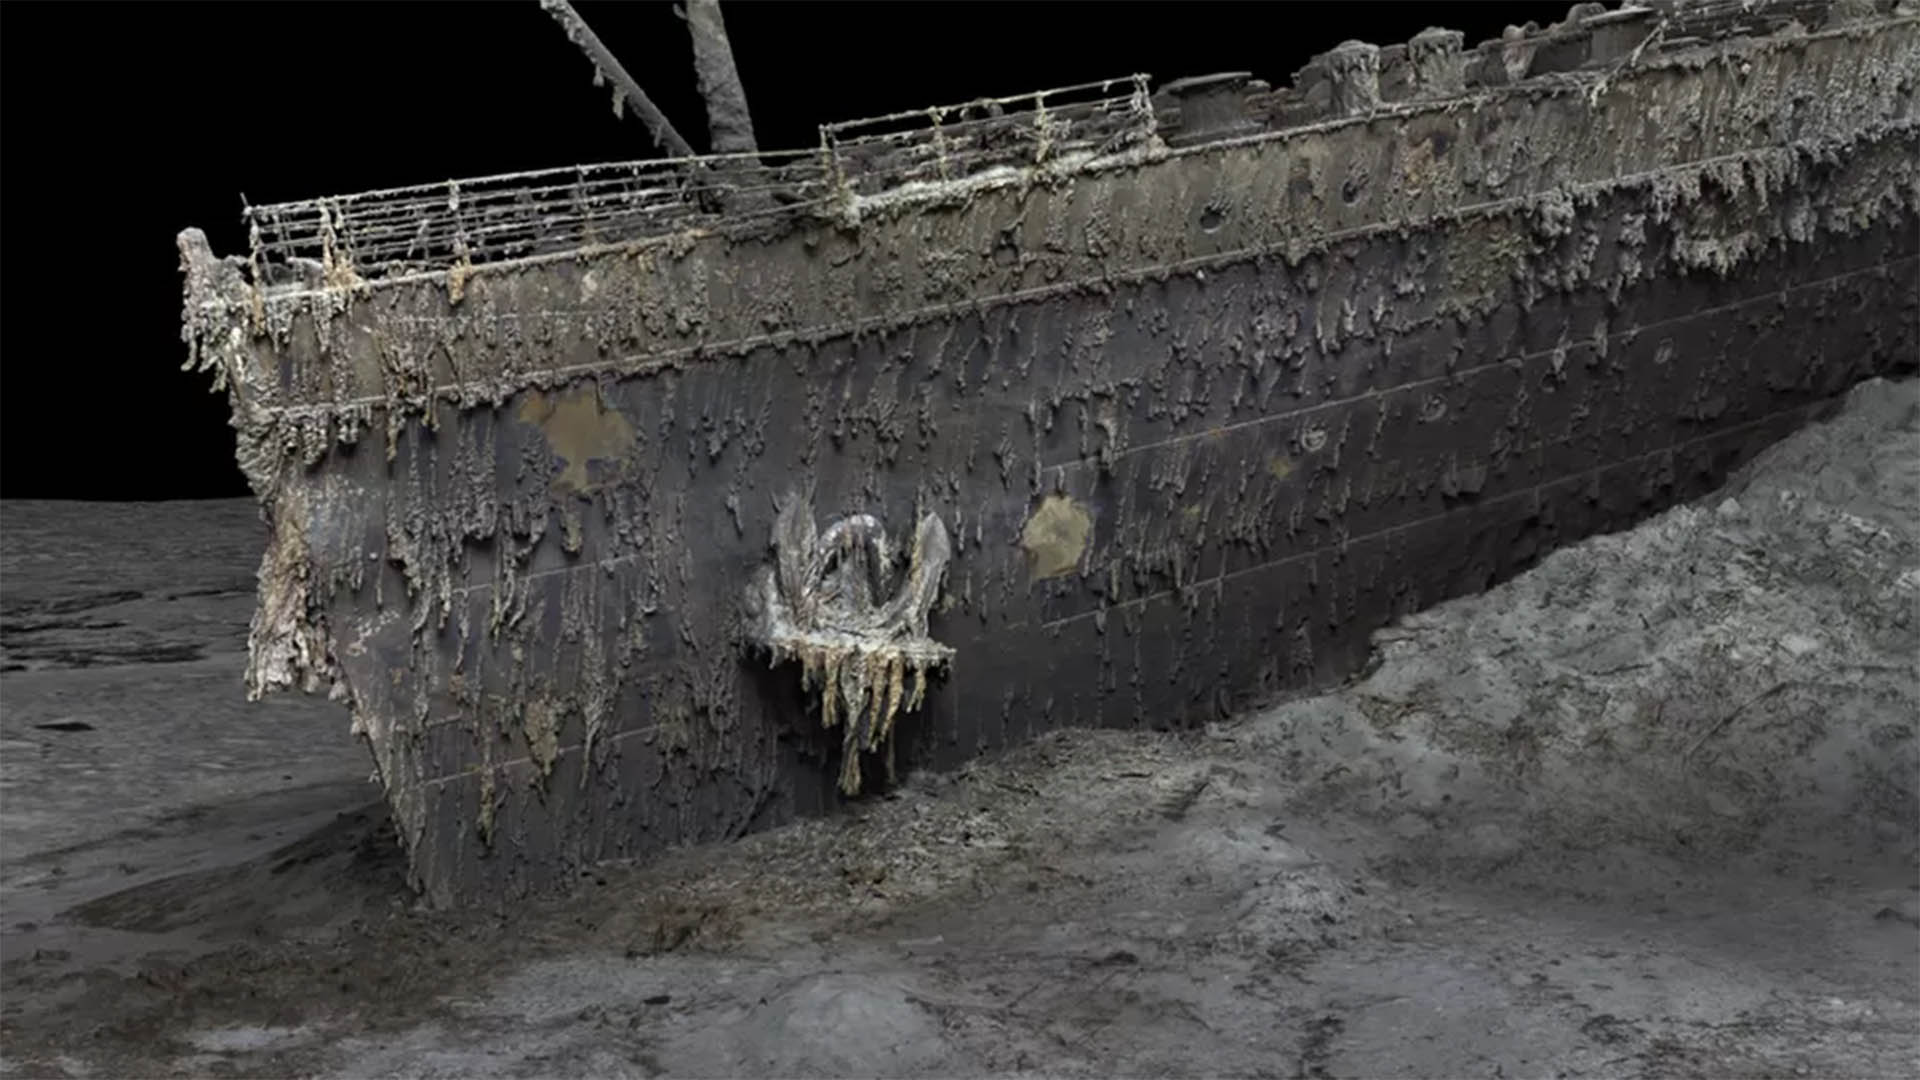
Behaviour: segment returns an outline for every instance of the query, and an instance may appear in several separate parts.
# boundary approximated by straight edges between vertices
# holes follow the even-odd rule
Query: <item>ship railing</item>
[[[541,170],[248,207],[245,212],[255,282],[315,286],[445,271],[657,236],[696,224],[745,221],[799,211],[832,212],[856,195],[872,194],[920,181],[959,180],[1002,165],[1041,166],[1076,151],[1116,150],[1151,138],[1157,130],[1146,75],[1128,77],[821,126],[819,149],[664,159]]]
[[[639,161],[524,172],[245,208],[255,279],[307,262],[336,281],[344,277],[362,280],[509,260],[665,233],[702,218],[750,219],[828,200],[817,151],[803,150]]]
[[[908,183],[962,180],[1000,166],[1037,167],[1075,151],[1118,150],[1150,140],[1158,132],[1147,74],[1130,76],[830,124],[820,126],[821,154],[825,170],[842,197],[876,194]]]

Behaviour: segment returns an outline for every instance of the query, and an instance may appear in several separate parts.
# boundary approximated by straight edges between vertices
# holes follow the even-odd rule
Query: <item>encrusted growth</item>
[[[949,663],[954,651],[928,637],[928,614],[941,586],[951,553],[948,531],[935,513],[922,515],[899,583],[891,589],[900,560],[890,546],[882,523],[866,513],[845,517],[817,534],[810,500],[794,498],[780,508],[773,530],[774,566],[762,569],[748,600],[758,618],[760,643],[770,651],[774,665],[797,659],[803,666],[803,686],[820,692],[821,722],[827,728],[845,725],[840,787],[850,795],[861,790],[860,754],[888,747],[898,713],[918,709],[925,699],[929,672]]]
[[[1469,49],[1452,31],[1324,55],[1287,88],[1226,72],[1158,88],[1124,80],[829,128],[819,148],[785,159],[598,167],[253,210],[253,257],[216,259],[197,232],[181,237],[190,363],[226,387],[244,466],[272,533],[252,651],[258,688],[325,686],[345,695],[378,761],[417,880],[436,900],[519,894],[589,863],[736,835],[828,809],[915,706],[903,767],[944,769],[1055,727],[1186,722],[1351,674],[1384,619],[1500,579],[1542,552],[1685,497],[1860,377],[1912,365],[1920,297],[1920,21],[1905,13],[1848,23],[1833,4],[1591,9]],[[845,728],[843,768],[823,771],[792,752],[793,687],[742,664],[742,640],[801,667],[826,725]],[[748,626],[736,604],[768,552],[746,509],[798,484],[812,497],[782,506]],[[917,507],[914,543],[862,514],[815,528],[811,507]],[[950,555],[955,552],[938,643],[926,627]],[[969,677],[925,689],[958,649]]]

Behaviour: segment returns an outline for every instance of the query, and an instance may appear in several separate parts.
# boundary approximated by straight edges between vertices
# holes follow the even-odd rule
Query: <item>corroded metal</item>
[[[870,749],[888,746],[908,768],[948,768],[1058,726],[1191,724],[1351,675],[1391,618],[1511,575],[1553,548],[1694,496],[1866,376],[1913,369],[1920,326],[1920,20],[1904,6],[1767,0],[1592,11],[1460,50],[1445,36],[1318,57],[1286,85],[1237,87],[1249,133],[1178,144],[1183,104],[1139,78],[825,128],[818,147],[721,169],[687,161],[603,166],[255,208],[251,256],[217,260],[193,232],[182,237],[190,363],[217,378],[231,401],[240,458],[272,529],[252,641],[250,687],[324,689],[346,700],[376,759],[416,881],[437,903],[546,889],[580,865],[758,829],[836,806]],[[781,641],[815,650],[838,621],[866,653],[945,661],[916,710],[889,713],[893,674],[767,662]],[[950,542],[945,587],[897,633],[900,571],[878,522],[930,516]],[[770,569],[766,505],[800,487],[830,526],[809,541],[798,503],[785,503]],[[715,184],[760,188],[766,199],[713,198]],[[858,541],[827,567],[819,538]]]
[[[748,597],[758,644],[769,652],[774,663],[798,662],[808,689],[818,689],[822,726],[845,725],[840,789],[850,795],[862,790],[859,753],[889,749],[896,716],[918,709],[925,699],[929,675],[950,663],[954,650],[929,638],[928,615],[939,593],[952,552],[948,532],[935,514],[922,515],[901,570],[882,524],[870,514],[845,516],[817,534],[811,504],[794,498],[783,506],[773,528],[774,566],[763,569]]]
[[[613,82],[613,107],[617,117],[629,109],[645,123],[657,146],[678,157],[690,156],[694,151],[619,61],[605,46],[568,0],[541,0],[541,7],[555,18],[569,38],[594,63],[595,85]],[[717,6],[712,19],[718,24]]]
[[[692,43],[697,81],[708,115],[710,147],[716,154],[750,154],[758,149],[743,86],[736,67],[719,0],[686,0],[684,7],[676,9],[687,23]]]
[[[1217,139],[1243,136],[1263,130],[1261,125],[1249,116],[1246,101],[1251,72],[1232,72],[1177,80],[1164,87],[1162,91],[1178,103],[1180,121],[1178,130],[1166,140],[1171,146],[1189,146]]]

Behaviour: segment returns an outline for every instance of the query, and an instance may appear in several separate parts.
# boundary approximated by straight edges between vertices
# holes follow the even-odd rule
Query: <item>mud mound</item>
[[[320,830],[257,859],[215,869],[177,875],[117,892],[71,908],[63,916],[86,925],[151,934],[191,931],[204,940],[273,936],[309,936],[334,932],[355,919],[391,908],[396,901],[412,899],[405,880],[405,860],[383,802],[344,814]]]
[[[911,995],[914,988],[903,979],[886,979],[831,973],[804,977],[771,993],[737,1022],[724,1040],[700,1039],[702,1051],[715,1041],[730,1046],[732,1054],[715,1062],[720,1071],[756,1075],[802,1077],[891,1076],[929,1073],[950,1065],[952,1050],[940,1037],[938,1020]]]
[[[1269,752],[1294,755],[1293,775],[1320,805],[1390,821],[1418,860],[1486,870],[1523,857],[1560,856],[1621,844],[1676,858],[1709,858],[1757,850],[1885,849],[1914,857],[1920,752],[1920,384],[1873,381],[1856,389],[1840,417],[1805,431],[1761,456],[1707,505],[1679,507],[1635,529],[1558,551],[1532,572],[1485,594],[1409,617],[1377,636],[1378,669],[1341,694],[1290,705],[1255,721],[1252,733]]]

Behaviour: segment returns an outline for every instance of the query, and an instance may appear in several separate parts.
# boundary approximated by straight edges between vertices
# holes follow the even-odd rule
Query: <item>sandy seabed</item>
[[[1920,382],[1858,387],[1841,416],[1775,446],[1713,497],[1554,554],[1526,576],[1381,630],[1370,670],[1344,689],[1182,735],[1069,731],[951,776],[922,776],[833,818],[587,876],[571,896],[494,912],[430,913],[415,905],[341,708],[297,695],[246,704],[239,679],[260,529],[251,504],[5,504],[0,522],[0,1073],[25,1076],[1558,1076],[1920,1076]]]

